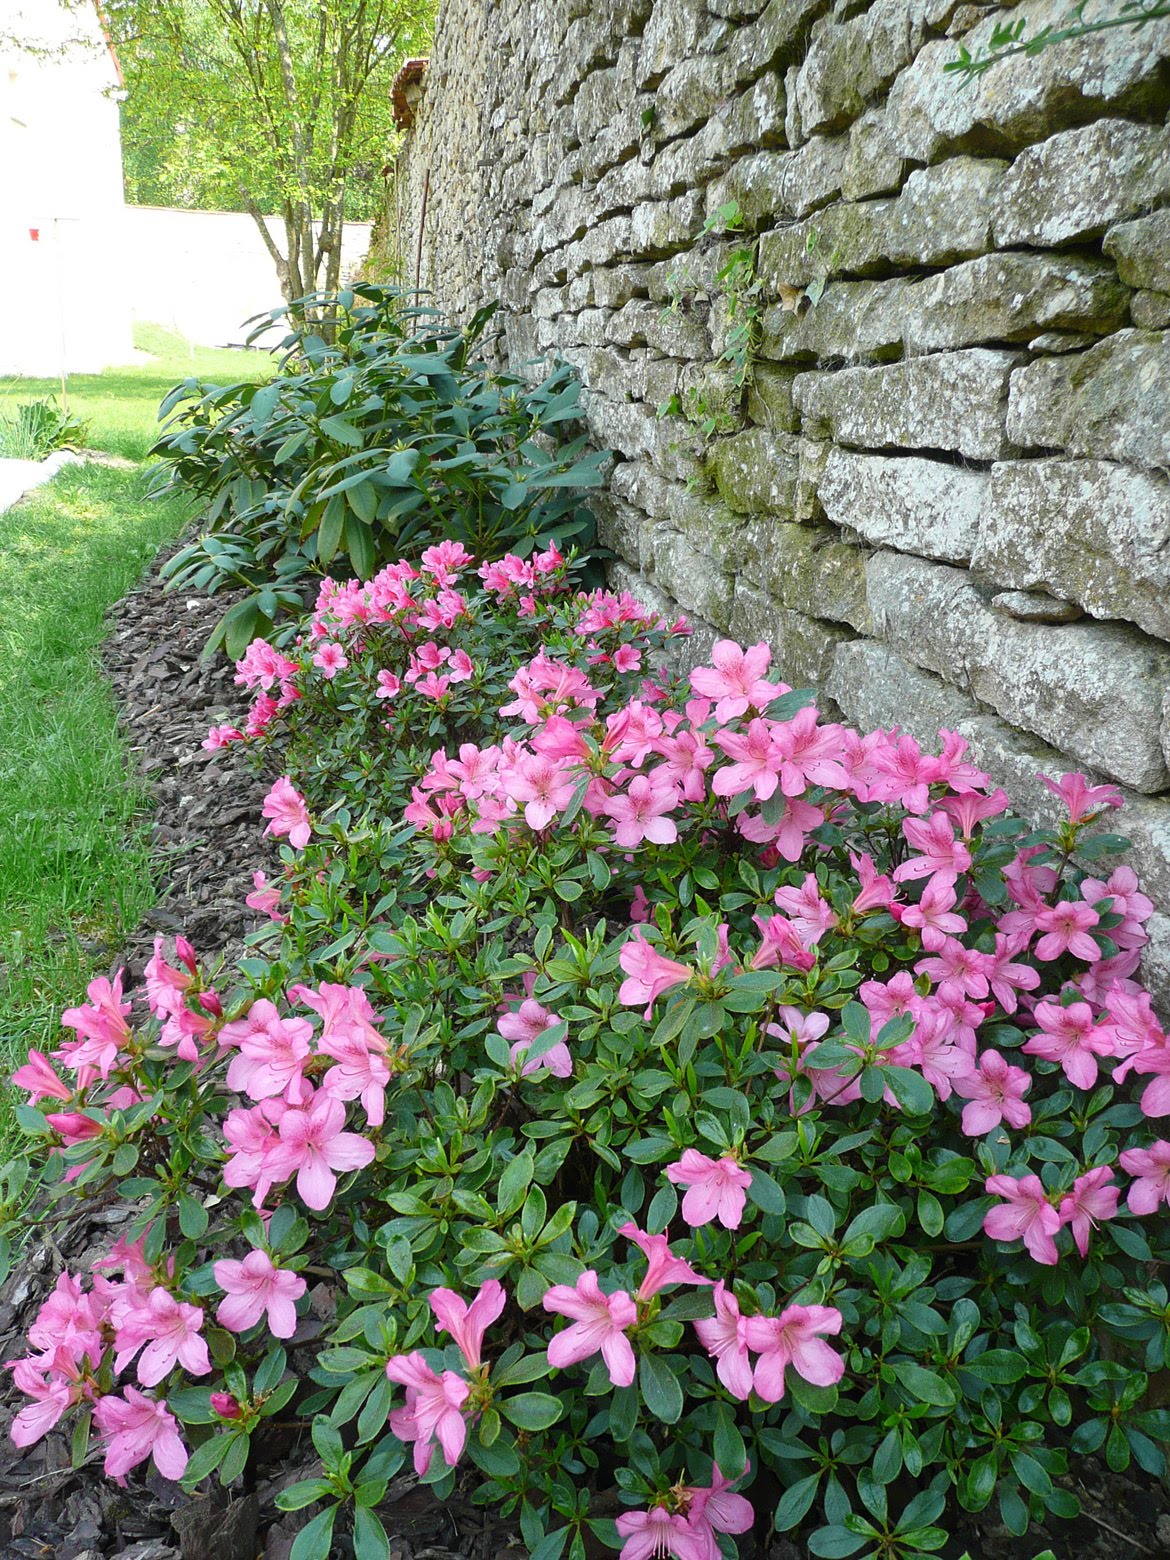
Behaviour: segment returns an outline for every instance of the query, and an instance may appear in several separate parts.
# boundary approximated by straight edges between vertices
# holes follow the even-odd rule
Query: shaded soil
[[[245,934],[260,922],[243,904],[254,870],[278,871],[277,850],[262,838],[260,808],[268,784],[233,750],[207,755],[199,747],[210,724],[239,719],[248,701],[224,660],[207,665],[198,659],[210,629],[230,600],[164,594],[155,571],[114,609],[103,659],[117,698],[129,746],[154,792],[157,812],[153,835],[160,868],[160,899],[112,966],[127,965],[132,982],[140,976],[156,935],[186,934],[204,959],[236,953]],[[320,1471],[309,1439],[290,1428],[274,1441],[252,1489],[189,1500],[174,1484],[135,1471],[124,1490],[106,1480],[93,1452],[80,1469],[71,1468],[68,1438],[55,1433],[22,1454],[0,1440],[0,1560],[287,1560],[296,1534],[318,1508],[283,1516],[273,1502],[281,1488]],[[1098,1459],[1082,1459],[1066,1483],[1080,1495],[1087,1514],[1074,1522],[1014,1540],[987,1515],[967,1522],[943,1560],[1029,1560],[1049,1545],[1059,1560],[1133,1560],[1170,1555],[1170,1493],[1151,1478],[1108,1474]],[[86,1273],[128,1220],[125,1206],[112,1201],[43,1217],[20,1263],[0,1290],[0,1360],[9,1361],[27,1351],[23,1335],[63,1267]],[[379,1510],[391,1536],[391,1560],[488,1560],[527,1553],[512,1527],[460,1496],[440,1504],[410,1476],[401,1476]],[[742,1560],[810,1560],[804,1545],[762,1534],[757,1544],[741,1539]],[[321,1284],[290,1348],[310,1345],[333,1306],[330,1288]],[[333,1553],[348,1558],[353,1549],[342,1535]]]

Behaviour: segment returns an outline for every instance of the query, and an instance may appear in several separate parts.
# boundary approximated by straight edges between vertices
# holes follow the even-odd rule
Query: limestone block
[[[923,284],[896,277],[886,281],[832,281],[817,304],[794,314],[777,305],[765,310],[761,324],[761,356],[770,361],[797,362],[834,357],[855,362],[866,358],[887,359],[900,355],[907,314],[915,289]]]
[[[699,358],[708,356],[709,346],[706,332],[695,317],[678,310],[669,310],[649,301],[631,300],[607,321],[606,336],[608,340],[623,346],[650,346],[666,355],[682,358]]]
[[[859,14],[841,22],[830,16],[817,23],[796,83],[796,97],[804,136],[845,127],[861,113],[867,104],[912,60],[925,35],[925,5],[922,0],[873,0]]]
[[[1163,329],[1170,325],[1170,293],[1147,291],[1140,291],[1135,293],[1131,302],[1131,318],[1136,327],[1144,329]]]
[[[961,157],[934,168],[913,172],[897,199],[836,204],[800,222],[763,235],[760,244],[759,272],[766,282],[802,286],[825,274],[865,275],[900,266],[916,268],[945,265],[983,254],[991,247],[991,214],[996,188],[1007,165],[995,160]]]
[[[601,447],[613,448],[630,459],[650,455],[655,413],[639,403],[625,402],[590,392],[587,405],[587,418],[594,443]]]
[[[1049,623],[1065,623],[1078,621],[1084,614],[1083,608],[1073,602],[1059,599],[1041,590],[1015,590],[1000,592],[992,597],[990,603],[992,609],[1023,621]]]
[[[950,562],[969,561],[976,544],[980,515],[985,503],[989,482],[988,473],[917,457],[866,454],[831,446],[817,492],[831,523],[850,527],[871,543]]]
[[[627,264],[588,272],[591,282],[593,300],[599,307],[619,308],[632,298],[646,295],[650,266]]]
[[[767,427],[771,432],[796,432],[800,424],[800,417],[793,402],[793,388],[798,369],[761,363],[755,365],[749,384],[747,410],[751,422]]]
[[[665,527],[658,527],[654,536],[654,582],[667,591],[688,612],[695,612],[722,631],[729,629],[733,594],[733,577],[718,570],[711,556],[695,547],[677,532]]]
[[[1105,118],[1090,125],[1062,132],[1018,155],[997,192],[994,222],[996,245],[1045,247],[1080,240],[1099,234],[1112,222],[1140,211],[1170,193],[1170,129]]]
[[[906,164],[894,145],[884,108],[866,113],[851,126],[840,190],[846,200],[854,201],[878,195],[897,193],[905,176]]]
[[[656,90],[654,101],[654,135],[669,138],[687,134],[705,121],[728,94],[733,82],[725,58],[702,55],[684,58],[671,68]]]
[[[837,442],[860,447],[952,450],[974,459],[995,460],[1011,450],[1005,431],[1010,371],[1024,360],[1020,354],[979,348],[910,359],[895,364],[799,374],[791,391],[807,433],[834,438]]]
[[[1126,329],[1082,353],[1034,362],[1012,374],[1007,432],[1018,445],[1067,450],[1072,455],[1121,459],[1149,467],[1164,468],[1170,463],[1170,335]]]
[[[916,284],[902,334],[908,351],[931,351],[992,341],[1024,341],[1042,328],[1092,330],[1103,333],[1117,329],[1127,317],[1128,296],[1108,262],[1052,255],[1011,252],[981,256]]]
[[[604,545],[639,569],[650,569],[653,561],[651,528],[644,513],[609,491],[603,491],[592,498],[590,506],[597,520],[598,540]]]
[[[1151,996],[1155,1009],[1161,1016],[1164,1027],[1170,1020],[1170,931],[1170,916],[1155,911],[1145,927],[1150,940],[1144,951],[1139,971],[1139,977]]]
[[[829,0],[771,0],[757,20],[736,30],[727,50],[728,65],[737,81],[751,80],[767,69],[781,67],[798,52],[810,26],[828,8]],[[718,14],[723,14],[717,4],[707,7]]]
[[[763,152],[737,161],[724,176],[712,182],[706,192],[706,215],[711,214],[733,199],[739,204],[747,228],[763,227],[779,216],[801,217],[833,200],[840,192],[848,143],[845,138],[817,138],[791,152]]]
[[[656,0],[650,11],[638,58],[636,78],[640,87],[651,88],[657,87],[671,67],[686,56],[699,52],[705,36],[711,33],[711,20],[701,0]],[[727,23],[718,23],[724,30]]]
[[[867,565],[869,603],[877,631],[900,653],[959,686],[1011,722],[1053,743],[1069,755],[1142,792],[1157,792],[1170,784],[1170,774],[1158,740],[1162,693],[1170,676],[1170,649],[1128,627],[1084,621],[1064,626],[1038,625],[1008,619],[992,611],[966,571],[888,552],[876,554]]]
[[[716,442],[709,451],[706,464],[720,496],[731,509],[740,514],[765,513],[791,515],[799,467],[797,441],[789,436],[769,434],[765,429],[754,428]]]
[[[716,500],[688,491],[683,485],[666,480],[643,462],[627,462],[617,468],[611,482],[612,490],[658,522],[665,522],[710,556],[721,571],[731,572],[740,567],[745,553],[745,521]]]
[[[1105,113],[1118,116],[1164,112],[1165,60],[1170,54],[1170,19],[1154,21],[1136,32],[1123,28],[1107,30],[1049,49],[1034,57],[1016,56],[998,61],[983,76],[962,86],[943,67],[959,55],[956,42],[942,39],[928,43],[895,82],[888,97],[894,142],[902,156],[919,163],[934,163],[946,151],[990,152],[998,156]],[[1068,20],[1068,0],[1028,0],[1028,36],[1034,36],[1047,26],[1061,26]],[[971,53],[985,52],[992,31],[1003,22],[1000,10],[991,9],[961,39]]]
[[[998,584],[1018,590],[1042,589],[1079,604],[1095,617],[1128,619],[1155,636],[1170,640],[1170,484],[1165,479],[1102,460],[1006,461],[994,466],[972,565],[975,571]]]
[[[768,515],[749,517],[742,533],[742,577],[788,608],[808,616],[849,624],[860,632],[869,632],[871,624],[866,595],[865,563],[866,553],[862,548],[840,540],[838,532],[832,527],[786,523]]]
[[[694,191],[670,201],[650,202],[635,206],[631,216],[631,237],[634,248],[640,257],[649,257],[662,253],[670,253],[687,245],[701,229],[703,206],[703,192]]]
[[[828,691],[851,723],[863,731],[899,728],[913,736],[925,749],[939,750],[939,729],[957,729],[960,723],[980,713],[974,700],[875,639],[857,639],[840,644],[835,651],[833,668],[827,683]]]
[[[837,714],[823,694],[832,672],[834,655],[839,645],[853,637],[849,630],[776,606],[765,594],[740,580],[736,585],[730,628],[731,636],[747,646],[764,640],[772,649],[773,657],[770,673],[795,687],[808,687],[818,691],[818,705],[826,715]]]
[[[1106,233],[1103,244],[1104,251],[1116,260],[1119,277],[1128,286],[1170,293],[1170,207],[1151,215],[1115,226]]]

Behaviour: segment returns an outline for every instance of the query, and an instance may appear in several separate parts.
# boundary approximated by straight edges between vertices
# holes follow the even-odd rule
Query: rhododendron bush
[[[750,1554],[771,1529],[801,1530],[814,1556],[936,1554],[965,1513],[991,1508],[1012,1533],[1077,1512],[1076,1473],[1086,1455],[1162,1476],[1170,1423],[1149,1385],[1167,1367],[1170,1156],[1170,1044],[1135,976],[1151,905],[1099,822],[1121,798],[1074,775],[1049,781],[1068,813],[1059,829],[1029,831],[949,732],[931,754],[902,733],[848,731],[772,676],[768,649],[723,643],[686,679],[663,670],[655,652],[675,635],[624,597],[575,595],[559,554],[475,568],[459,548],[442,547],[359,586],[327,586],[295,652],[253,644],[239,670],[258,695],[248,735],[221,728],[210,742],[254,740],[285,763],[263,811],[282,848],[284,878],[251,896],[273,918],[235,974],[207,969],[184,940],[155,952],[141,1008],[105,980],[62,1019],[69,1036],[15,1074],[30,1099],[20,1115],[66,1192],[89,1197],[115,1186],[134,1203],[128,1229],[95,1275],[62,1275],[13,1374],[27,1401],[12,1429],[22,1445],[68,1418],[79,1454],[94,1434],[115,1479],[148,1460],[167,1478],[239,1480],[273,1442],[273,1415],[310,1427],[321,1473],[279,1497],[286,1508],[315,1507],[294,1556],[328,1556],[336,1532],[351,1532],[359,1560],[387,1553],[377,1503],[405,1463],[442,1498],[460,1481],[496,1516],[513,1517],[538,1560],[583,1555],[590,1534],[632,1559]],[[324,1330],[309,1315],[311,1285],[336,1285],[336,1315]]]

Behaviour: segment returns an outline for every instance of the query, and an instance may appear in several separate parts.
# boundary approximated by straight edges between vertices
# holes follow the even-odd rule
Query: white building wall
[[[283,304],[275,267],[252,218],[248,214],[127,206],[124,219],[125,247],[123,266],[129,281],[133,319],[159,324],[200,345],[217,346],[244,342],[244,320]],[[370,223],[346,224],[342,253],[342,277],[347,280],[362,261],[370,244]],[[281,252],[285,251],[284,228],[278,217],[267,218],[271,234]]]
[[[0,38],[0,374],[54,376],[65,366],[69,372],[96,371],[110,363],[128,361],[132,347],[128,282],[122,262],[125,240],[117,72],[94,9],[84,5],[64,8],[58,0],[2,0]],[[35,47],[22,49],[4,38],[31,40]]]

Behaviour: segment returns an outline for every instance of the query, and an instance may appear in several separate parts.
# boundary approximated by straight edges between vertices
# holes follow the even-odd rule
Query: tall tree
[[[394,139],[389,87],[403,58],[427,44],[435,0],[107,0],[106,17],[126,78],[124,121],[128,190],[134,199],[245,210],[252,215],[276,266],[286,300],[338,286],[344,220],[371,215],[382,193],[379,173]],[[268,213],[282,218],[283,244],[263,218]]]

